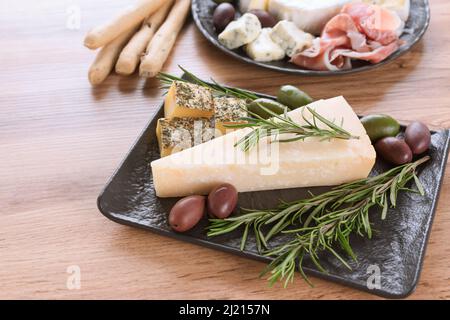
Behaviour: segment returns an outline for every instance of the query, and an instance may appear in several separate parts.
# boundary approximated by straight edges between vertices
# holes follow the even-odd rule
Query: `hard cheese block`
[[[375,162],[376,154],[363,126],[350,106],[343,97],[317,101],[308,105],[327,119],[338,122],[342,121],[345,129],[360,139],[322,141],[318,138],[310,138],[300,141],[281,143],[259,143],[258,147],[246,152],[234,146],[235,142],[249,132],[249,128],[241,129],[194,147],[152,162],[151,164],[156,195],[160,197],[172,197],[196,194],[207,194],[215,185],[226,182],[233,184],[239,192],[318,186],[331,186],[367,177]],[[303,123],[302,115],[303,107],[288,113],[296,123]],[[312,117],[306,109],[303,114],[306,117]],[[289,138],[288,134],[282,138]]]

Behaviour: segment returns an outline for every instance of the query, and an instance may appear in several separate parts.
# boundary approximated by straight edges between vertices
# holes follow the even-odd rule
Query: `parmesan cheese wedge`
[[[316,101],[308,106],[331,121],[341,122],[344,129],[360,139],[321,141],[317,138],[310,138],[300,141],[281,143],[264,143],[263,139],[257,147],[245,152],[238,147],[234,147],[235,142],[252,130],[248,128],[241,129],[196,146],[154,161],[151,164],[156,195],[160,197],[173,197],[197,194],[207,194],[218,184],[227,182],[233,184],[239,192],[318,186],[331,186],[367,177],[375,162],[375,151],[365,130],[355,113],[343,97],[337,97],[332,99]],[[306,117],[313,117],[309,112],[300,108],[288,113],[295,122],[303,123],[302,114]]]

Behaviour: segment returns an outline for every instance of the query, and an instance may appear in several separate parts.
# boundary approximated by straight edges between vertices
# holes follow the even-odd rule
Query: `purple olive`
[[[197,195],[193,195],[180,199],[172,208],[169,214],[169,224],[174,231],[183,232],[187,231],[191,229],[201,220],[204,215],[205,211],[205,207],[206,197]]]
[[[223,219],[229,217],[236,207],[238,200],[238,193],[235,187],[230,184],[226,183],[218,186],[213,189],[209,194],[207,203],[208,213],[218,218]]]
[[[263,28],[270,28],[274,26],[275,26],[276,22],[275,18],[269,13],[267,11],[259,9],[253,9],[248,12],[251,13],[258,17],[259,20]]]
[[[217,32],[219,32],[223,31],[230,22],[234,20],[235,14],[235,10],[232,4],[228,3],[225,2],[218,5],[215,9],[213,15],[213,24]]]
[[[421,122],[415,121],[408,125],[405,132],[405,141],[409,146],[414,154],[417,155],[423,153],[429,149],[431,142],[431,136],[429,128]]]
[[[394,137],[386,137],[376,141],[375,148],[378,154],[387,161],[393,164],[397,165],[401,165],[412,161],[412,152],[410,148],[404,140]]]

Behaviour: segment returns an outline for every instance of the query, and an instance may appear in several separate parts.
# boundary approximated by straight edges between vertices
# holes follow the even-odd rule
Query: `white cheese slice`
[[[285,52],[287,56],[291,57],[297,53],[302,51],[307,48],[311,46],[313,42],[314,36],[299,29],[293,22],[284,20],[277,23],[270,32],[270,36],[272,40],[282,48]]]
[[[256,61],[262,62],[266,62],[280,60],[285,57],[285,51],[276,43],[272,40],[270,36],[271,28],[263,28],[260,34],[257,39],[250,43],[245,46],[245,50],[249,57]]]
[[[255,9],[265,10],[267,11],[270,0],[240,0],[239,3],[239,5],[240,11],[244,13],[245,12]]]
[[[316,35],[319,35],[327,22],[341,10],[344,5],[355,0],[271,0],[268,7],[268,11],[279,20],[288,20],[294,22],[298,27],[306,32]]]
[[[361,0],[366,3],[379,5],[384,8],[391,10],[397,13],[402,21],[405,22],[407,21],[409,16],[410,10],[410,0]]]
[[[249,5],[251,1],[252,0],[239,0],[239,8],[242,13],[247,12],[249,7]]]
[[[249,132],[249,128],[237,130],[210,141],[154,161],[151,164],[156,195],[160,197],[174,197],[195,194],[207,194],[218,184],[227,182],[233,184],[239,192],[318,186],[331,186],[367,177],[374,165],[376,154],[363,126],[350,106],[343,97],[317,101],[308,106],[329,120],[340,122],[345,129],[360,139],[322,141],[318,138],[308,138],[303,141],[280,143],[265,143],[261,141],[257,147],[245,152],[234,146],[235,142]],[[296,123],[304,123],[302,117],[303,107],[288,113]],[[303,114],[310,118],[311,114],[305,110]]]
[[[261,24],[259,20],[255,15],[250,13],[246,13],[237,20],[231,22],[227,26],[223,32],[218,35],[219,42],[229,49],[235,49],[241,46],[249,43],[256,39],[261,31]]]

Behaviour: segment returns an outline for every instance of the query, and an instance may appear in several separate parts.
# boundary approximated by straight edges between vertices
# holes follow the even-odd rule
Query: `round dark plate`
[[[221,50],[234,57],[245,62],[267,68],[279,71],[303,75],[327,75],[346,74],[360,72],[373,69],[386,64],[394,60],[410,50],[423,36],[428,27],[430,19],[430,10],[428,0],[411,0],[410,15],[405,27],[405,31],[400,38],[406,42],[402,47],[382,62],[374,64],[356,60],[352,62],[353,68],[348,70],[336,71],[317,71],[302,69],[291,63],[286,59],[272,62],[257,62],[248,57],[242,49],[232,50],[228,49],[218,42],[218,36],[213,27],[212,18],[213,11],[216,5],[212,0],[192,0],[192,14],[196,24],[204,36],[213,44]]]

